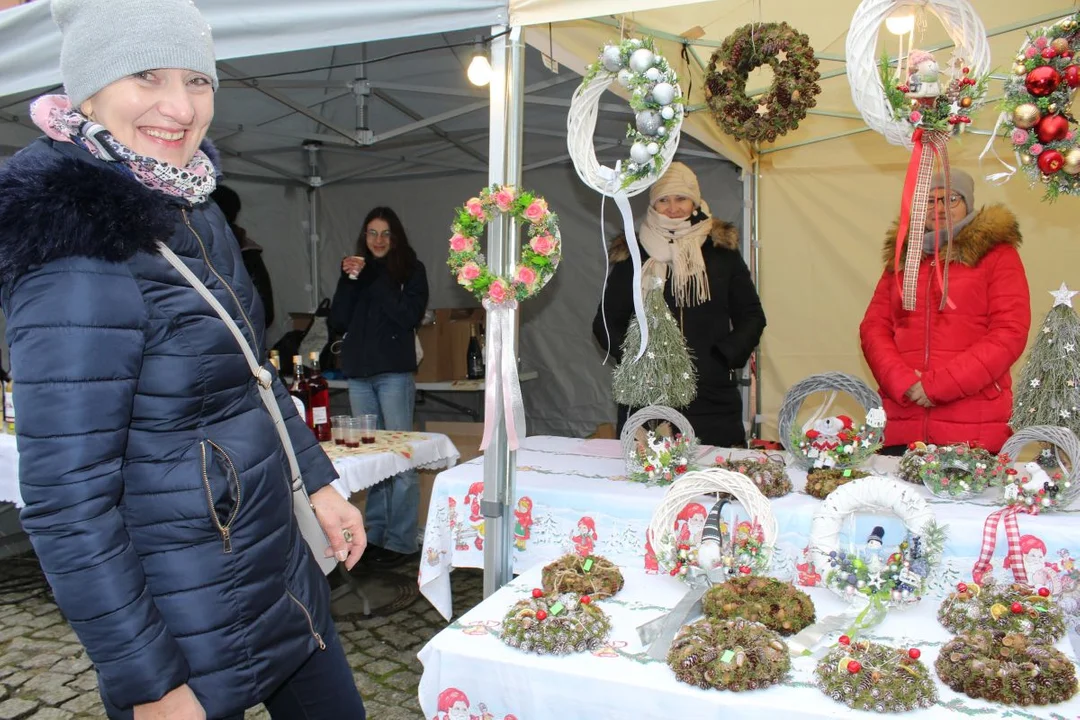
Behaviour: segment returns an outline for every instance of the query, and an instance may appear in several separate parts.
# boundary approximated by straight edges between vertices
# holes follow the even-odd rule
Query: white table
[[[327,447],[340,476],[332,485],[346,498],[408,469],[433,469],[454,467],[460,454],[447,436],[436,433],[411,433],[407,436],[417,438],[410,443],[413,449],[411,458],[392,451],[375,452],[360,450],[356,454],[334,457],[343,451],[339,448]],[[18,482],[18,455],[15,436],[0,433],[0,502],[13,502],[18,508],[23,505]]]
[[[643,567],[645,531],[666,489],[628,481],[618,441],[543,437],[526,438],[517,454],[517,512],[511,520],[519,525],[513,565],[518,572],[573,551],[601,554],[622,566]],[[452,567],[483,567],[484,522],[479,506],[483,485],[482,457],[437,475],[431,497],[419,578],[421,591],[448,620],[452,609],[449,574]],[[1045,562],[1031,554],[1032,570],[1053,576],[1045,580],[1080,619],[1080,567],[1074,567],[1073,558],[1080,558],[1080,540],[1076,531],[1080,501],[1067,510],[1035,517],[1019,517],[1020,533],[1029,534],[1046,548]],[[802,492],[807,473],[788,467],[795,491],[770,503],[779,525],[778,552],[770,575],[809,584],[822,569],[803,564],[801,557],[808,540],[811,520],[820,501]],[[974,559],[978,558],[983,525],[988,514],[997,508],[995,490],[972,502],[953,502],[935,497],[921,488],[942,525],[950,526],[945,552],[950,564],[937,589],[941,592],[961,578],[969,578]],[[876,524],[884,526],[886,545],[904,535],[897,518],[862,516],[844,533],[860,547]],[[712,465],[716,455],[760,457],[759,451],[709,450],[704,456],[701,465]],[[996,578],[1012,577],[1001,565],[1005,552],[1004,531],[1000,531],[994,568]],[[895,469],[898,458],[874,457],[873,468],[883,474]]]
[[[531,569],[481,603],[432,639],[417,655],[425,667],[419,686],[419,699],[425,718],[445,718],[438,711],[439,695],[453,688],[465,695],[470,717],[558,718],[562,720],[601,720],[631,718],[694,718],[820,720],[831,718],[868,718],[873,714],[855,711],[828,698],[810,683],[817,659],[807,656],[795,658],[788,683],[764,690],[737,693],[695,688],[678,682],[666,663],[649,658],[637,638],[636,627],[669,611],[687,589],[675,578],[645,574],[641,569],[624,569],[626,587],[614,598],[599,603],[614,621],[607,645],[594,652],[557,657],[525,653],[507,646],[497,636],[506,610],[540,584],[540,566]],[[951,636],[935,619],[937,603],[925,601],[914,608],[893,613],[884,622],[861,637],[901,647],[918,647],[938,686],[939,702],[933,707],[903,715],[914,720],[937,720],[970,717],[1062,720],[1080,716],[1080,698],[1051,707],[1006,708],[955,693],[939,682],[932,668],[939,649]],[[846,605],[827,590],[817,589],[808,591],[816,605],[818,619],[844,611]],[[1056,646],[1075,662],[1076,658],[1067,640]],[[832,644],[837,634],[824,639]]]

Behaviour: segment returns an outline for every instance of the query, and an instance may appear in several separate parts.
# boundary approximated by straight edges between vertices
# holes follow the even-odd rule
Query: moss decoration
[[[601,600],[614,596],[624,586],[624,578],[619,568],[604,557],[593,555],[582,557],[576,554],[568,554],[544,567],[541,575],[544,594],[576,593],[580,595],[588,595],[593,600]]]
[[[927,446],[923,443],[917,443],[909,447],[900,460],[898,468],[897,475],[901,480],[914,484],[922,484],[921,470],[926,461],[925,458],[928,452]]]
[[[854,709],[884,713],[901,713],[932,706],[937,701],[937,693],[928,668],[919,660],[920,652],[917,648],[897,648],[864,640],[850,641],[843,637],[847,644],[840,644],[828,652],[817,665],[814,675],[815,684],[829,697]]]
[[[703,610],[707,618],[720,620],[738,617],[761,623],[771,630],[785,636],[793,635],[813,623],[815,619],[815,610],[812,600],[804,593],[793,586],[770,577],[756,576],[735,577],[710,588],[703,597]]]
[[[760,458],[731,459],[717,462],[716,467],[743,474],[749,478],[767,498],[777,498],[786,495],[792,491],[793,486],[787,475],[785,465],[782,459],[777,459],[764,457]]]
[[[601,647],[611,628],[610,620],[602,610],[588,599],[575,593],[549,594],[534,590],[534,597],[520,601],[509,610],[502,622],[501,640],[508,645],[526,652],[541,654],[563,655],[594,650]]]
[[[1066,625],[1063,612],[1048,594],[1044,597],[1037,591],[1029,587],[1017,584],[989,584],[982,587],[973,583],[960,583],[956,590],[945,598],[938,610],[938,618],[942,625],[955,634],[984,630],[999,633],[1017,633],[1025,635],[1034,644],[1052,644],[1065,635]]]
[[[956,692],[1002,704],[1023,706],[1056,704],[1069,700],[1077,691],[1076,668],[1066,656],[1051,646],[1033,643],[1024,634],[1014,633],[1005,634],[978,631],[953,638],[942,648],[935,665],[936,671],[943,682]]]
[[[728,620],[711,620],[706,618],[684,627],[672,643],[667,660],[679,681],[699,688],[738,691],[762,689],[780,683],[790,671],[791,663],[788,649],[778,635],[760,624],[739,618]]]
[[[858,478],[866,477],[870,473],[854,469],[818,468],[811,470],[808,474],[805,492],[810,495],[819,499],[823,499],[839,486]]]

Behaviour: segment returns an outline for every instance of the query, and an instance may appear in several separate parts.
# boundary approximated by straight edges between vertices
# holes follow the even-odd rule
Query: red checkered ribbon
[[[981,585],[984,575],[991,570],[991,562],[996,546],[999,521],[1004,526],[1007,544],[1007,566],[1011,569],[1016,582],[1027,585],[1028,580],[1023,563],[1023,558],[1020,546],[1020,535],[1017,520],[1017,515],[1028,510],[1020,506],[1014,505],[991,513],[984,524],[982,546],[979,558],[975,564],[972,573],[974,582]]]
[[[901,203],[901,212],[894,261],[894,268],[905,311],[914,311],[916,307],[919,267],[922,260],[924,227],[922,221],[926,216],[935,161],[940,165],[946,182],[945,197],[949,196],[951,189],[949,183],[949,164],[947,150],[948,133],[937,131],[923,131],[920,127],[913,135],[914,146],[905,179]],[[947,302],[947,265],[951,255],[952,225],[950,216],[947,220],[948,247],[944,272],[935,246],[935,264],[939,286],[942,290],[942,309]],[[901,284],[900,275],[902,255],[903,259],[903,278]],[[903,249],[906,236],[906,256]]]

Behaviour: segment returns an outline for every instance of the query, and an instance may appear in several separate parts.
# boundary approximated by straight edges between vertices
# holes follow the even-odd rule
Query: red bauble
[[[1011,612],[1014,614],[1020,614],[1024,612],[1024,606],[1019,602],[1014,602],[1011,606]]]
[[[1038,157],[1038,165],[1041,171],[1045,174],[1052,174],[1061,169],[1064,163],[1064,158],[1062,154],[1055,150],[1044,150]]]
[[[921,656],[921,651],[917,648],[910,648],[908,651],[908,655],[911,659],[916,660]]]
[[[538,621],[542,621],[546,619],[548,615],[546,611],[542,609],[536,611],[536,618]]]
[[[862,666],[860,662],[856,660],[851,660],[847,665],[848,672],[852,674],[856,674],[860,672],[862,668]]]
[[[961,593],[963,593],[967,591],[968,587],[966,583],[960,582],[957,586],[957,591]]]
[[[1061,80],[1061,74],[1054,68],[1050,66],[1042,66],[1036,68],[1027,74],[1025,81],[1025,86],[1029,93],[1037,97],[1045,97],[1051,94],[1057,87]]]
[[[582,597],[581,595],[579,602],[584,605],[587,605],[591,603],[591,597],[588,595],[583,595]]]
[[[846,635],[842,635],[838,640],[839,644],[846,646],[850,645],[850,638]]]
[[[543,590],[540,588],[534,588],[532,591],[532,597],[535,598],[539,598],[543,596]]]
[[[744,565],[739,567],[739,572],[742,574],[747,575],[751,574],[752,570],[749,566]]]
[[[1064,79],[1070,88],[1075,88],[1080,86],[1080,66],[1074,65],[1068,65],[1064,71]]]
[[[1045,587],[1041,587],[1038,591],[1039,597],[1047,597],[1052,593],[1049,589]]]
[[[1064,139],[1069,130],[1069,122],[1062,114],[1054,114],[1043,117],[1037,124],[1035,128],[1036,135],[1043,144]]]
[[[1052,47],[1045,47],[1041,52],[1041,56],[1045,59],[1052,59],[1058,55],[1057,51]]]

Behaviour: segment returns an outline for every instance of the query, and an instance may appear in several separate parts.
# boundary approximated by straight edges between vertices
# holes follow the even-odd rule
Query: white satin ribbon
[[[636,318],[641,331],[641,342],[633,361],[637,361],[644,355],[648,340],[649,330],[645,314],[642,281],[642,262],[628,196],[621,186],[619,179],[621,160],[614,170],[605,166],[599,167],[599,173],[608,183],[603,195],[612,197],[622,217],[628,250],[633,264],[632,292]],[[600,221],[603,225],[603,216]]]
[[[984,148],[978,158],[980,165],[987,154],[992,153],[994,157],[1006,170],[1006,172],[996,172],[985,176],[985,179],[989,182],[996,185],[1001,185],[1008,181],[1016,172],[1017,168],[1005,162],[998,153],[994,145],[1001,127],[1006,120],[1006,115],[1003,111],[999,116],[994,128]],[[1017,166],[1021,165],[1019,153],[1015,153]]]
[[[510,450],[518,450],[520,443],[520,437],[524,437],[526,429],[523,403],[514,346],[510,339],[512,335],[513,310],[518,306],[517,301],[512,299],[497,305],[486,298],[483,302],[491,331],[485,354],[485,409],[484,432],[480,447],[482,451],[488,448],[501,417],[505,417],[508,446]]]

